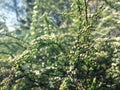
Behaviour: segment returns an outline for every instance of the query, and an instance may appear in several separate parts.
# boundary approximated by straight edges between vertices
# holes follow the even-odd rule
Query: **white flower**
[[[40,75],[40,71],[36,70],[32,71],[37,75]]]

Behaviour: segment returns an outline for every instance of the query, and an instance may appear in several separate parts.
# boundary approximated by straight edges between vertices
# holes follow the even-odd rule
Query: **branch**
[[[24,41],[17,37],[15,37],[9,34],[1,34],[0,32],[0,36],[7,36],[15,39],[27,44],[28,46],[29,44],[29,43]]]
[[[115,4],[112,3],[112,5],[109,1],[105,0],[104,0],[106,4],[110,5],[109,6],[117,11],[119,8],[118,7],[114,7]]]
[[[88,13],[87,9],[88,9],[87,5],[87,1],[85,0],[84,0],[85,8],[85,12],[86,24],[88,24]]]
[[[13,58],[15,57],[10,53],[1,51],[0,54],[4,54],[9,55]]]

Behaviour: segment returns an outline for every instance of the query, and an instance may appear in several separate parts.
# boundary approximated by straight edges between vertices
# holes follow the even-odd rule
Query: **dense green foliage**
[[[25,4],[29,7],[27,15],[26,22],[21,24],[20,30],[12,31],[14,32],[9,32],[4,24],[3,30],[0,35],[0,65],[1,69],[0,80],[0,90],[119,90],[120,88],[120,37],[119,24],[120,22],[119,1],[109,0],[109,2],[106,0],[101,1],[97,0],[39,0],[31,1],[27,0]],[[29,30],[26,31],[26,26]],[[114,5],[110,3],[116,3]],[[27,25],[24,27],[22,26]]]

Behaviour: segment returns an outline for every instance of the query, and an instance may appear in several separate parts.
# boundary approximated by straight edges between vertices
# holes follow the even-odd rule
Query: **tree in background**
[[[14,41],[14,43],[20,43],[15,45],[21,50],[15,54],[11,49],[11,53],[16,55],[12,59],[8,57],[4,57],[0,60],[2,61],[6,60],[8,63],[8,60],[10,64],[7,70],[3,72],[1,68],[2,74],[0,80],[1,81],[0,86],[1,89],[16,90],[16,89],[21,90],[63,90],[106,90],[108,89],[119,90],[120,82],[119,74],[120,68],[119,61],[120,59],[119,54],[120,40],[118,27],[119,19],[119,13],[118,9],[113,7],[119,6],[119,1],[115,2],[116,6],[114,6],[110,3],[114,3],[112,0],[109,2],[106,0],[99,2],[96,0],[65,0],[67,1],[61,0],[50,0],[52,1],[44,0],[37,0],[33,2],[29,0],[25,2],[33,6],[29,6],[27,16],[32,14],[32,16],[27,17],[25,23],[21,23],[21,26],[26,24],[30,25],[29,31],[26,39],[23,39],[26,32],[22,34],[22,38],[17,35],[17,38],[11,34],[6,34],[9,35],[5,40],[5,42]],[[25,47],[25,50],[17,46],[21,46],[20,45]],[[109,13],[113,12],[114,16],[113,18]],[[114,34],[114,30],[117,31],[117,34]],[[5,38],[1,37],[1,38],[2,41]],[[22,30],[26,28],[21,27]],[[13,45],[10,43],[9,47]],[[112,24],[114,20],[115,24]],[[7,38],[11,36],[13,38]],[[8,47],[6,46],[7,49],[8,51]]]

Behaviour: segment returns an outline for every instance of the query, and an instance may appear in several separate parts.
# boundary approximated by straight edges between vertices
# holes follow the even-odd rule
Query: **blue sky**
[[[19,23],[17,22],[16,14],[15,11],[11,8],[9,6],[6,6],[9,5],[11,6],[14,7],[14,5],[12,0],[5,0],[6,1],[0,2],[0,16],[4,16],[6,21],[5,21],[7,26],[8,26],[9,31],[12,31],[15,30],[15,25],[17,25],[18,27]],[[23,7],[23,6],[26,6],[22,4],[21,0],[17,0],[19,2],[18,7]],[[6,4],[8,4],[6,5]]]

